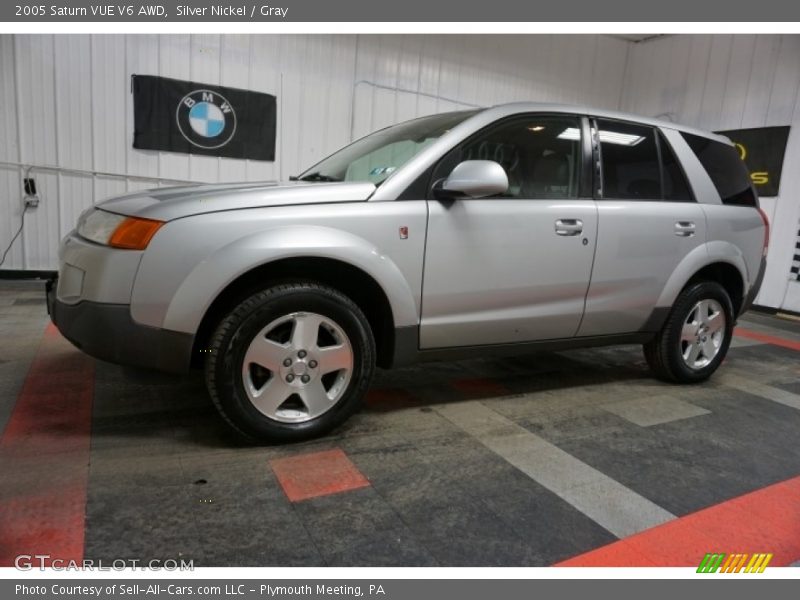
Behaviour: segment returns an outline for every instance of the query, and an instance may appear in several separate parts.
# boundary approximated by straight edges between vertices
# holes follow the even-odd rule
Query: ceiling
[[[634,43],[639,43],[659,38],[665,36],[665,34],[654,34],[606,34],[611,37]]]

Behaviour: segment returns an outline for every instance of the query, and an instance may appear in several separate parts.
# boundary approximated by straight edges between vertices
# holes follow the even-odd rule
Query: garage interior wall
[[[604,36],[510,36],[502,38],[475,36],[197,35],[21,35],[0,37],[0,140],[0,161],[82,170],[86,173],[32,170],[42,200],[36,211],[28,211],[22,238],[14,246],[3,268],[36,270],[56,268],[58,240],[72,228],[81,210],[109,196],[180,180],[205,182],[285,179],[355,138],[394,122],[430,113],[528,98],[574,103],[593,94],[603,107],[618,106],[628,43]],[[278,97],[277,157],[274,163],[132,149],[133,127],[130,74],[152,74],[272,93]],[[22,208],[21,168],[0,165],[0,244],[3,249],[17,228]],[[93,171],[123,176],[95,175]]]
[[[632,45],[625,76],[625,90],[620,107],[623,110],[666,119],[715,131],[770,126],[791,125],[778,198],[761,198],[760,202],[771,223],[771,235],[766,275],[756,302],[761,305],[800,313],[800,282],[790,272],[800,229],[800,86],[800,35],[699,35],[695,36],[667,36]]]
[[[351,140],[383,126],[427,113],[520,100],[583,103],[667,118],[709,129],[798,124],[797,88],[800,83],[800,36],[667,36],[638,43],[603,35],[518,36],[406,35],[168,35],[4,35],[0,37],[0,209],[0,249],[5,248],[19,225],[22,208],[22,175],[30,165],[42,203],[26,214],[23,232],[7,257],[4,269],[48,270],[56,268],[58,240],[73,226],[81,210],[111,195],[183,181],[283,180]],[[274,163],[137,150],[131,147],[133,119],[130,74],[159,75],[272,93],[278,97],[277,157]],[[800,293],[792,294],[788,276],[798,227],[800,170],[789,168],[800,159],[800,133],[794,127],[789,140],[780,198],[762,202],[774,224],[769,271],[758,303],[800,311]]]

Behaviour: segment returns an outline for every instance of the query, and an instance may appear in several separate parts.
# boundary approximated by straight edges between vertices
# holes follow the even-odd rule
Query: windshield
[[[394,172],[429,145],[452,128],[478,111],[460,111],[419,118],[380,130],[356,141],[323,160],[303,173],[298,179],[304,181],[362,181],[379,185]]]

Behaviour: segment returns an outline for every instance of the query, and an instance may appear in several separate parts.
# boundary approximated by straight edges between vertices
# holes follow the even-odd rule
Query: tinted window
[[[673,150],[664,136],[658,133],[659,146],[663,168],[664,195],[664,199],[671,201],[693,201],[693,197],[684,173]]]
[[[434,181],[446,178],[457,164],[466,160],[492,160],[500,164],[505,170],[509,180],[509,188],[507,192],[496,197],[537,199],[574,198],[578,196],[578,184],[581,165],[580,123],[577,117],[563,117],[531,116],[507,122],[487,129],[453,150],[437,165],[433,177]]]
[[[661,181],[659,159],[654,130],[649,127],[613,121],[598,120],[598,133],[600,142],[603,167],[603,196],[607,198],[626,199],[640,199],[657,200],[662,198]]]
[[[681,134],[694,152],[708,173],[724,204],[751,206],[757,206],[757,199],[747,170],[736,149],[732,146],[707,138],[686,133]]]

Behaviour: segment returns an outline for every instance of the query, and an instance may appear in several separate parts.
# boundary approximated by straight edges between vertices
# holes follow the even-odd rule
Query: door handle
[[[690,221],[679,221],[675,223],[674,230],[674,234],[679,237],[690,237],[695,235],[696,231],[696,226],[694,222]]]
[[[555,231],[557,235],[564,236],[575,236],[580,234],[583,229],[583,222],[579,219],[559,219],[555,221]]]

